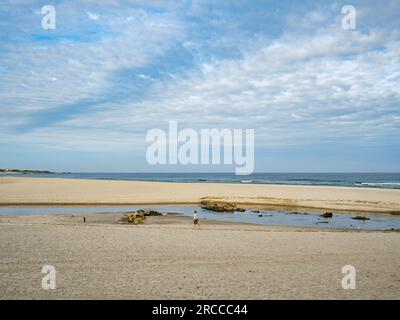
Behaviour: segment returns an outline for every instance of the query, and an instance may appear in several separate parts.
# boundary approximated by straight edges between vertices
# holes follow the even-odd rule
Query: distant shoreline
[[[44,170],[40,170],[18,169],[0,169],[0,174],[54,174],[54,172]]]

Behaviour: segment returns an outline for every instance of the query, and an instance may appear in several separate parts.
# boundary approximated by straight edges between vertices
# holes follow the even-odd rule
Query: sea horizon
[[[119,172],[53,172],[51,173],[36,173],[28,174],[16,173],[11,175],[16,176],[31,177],[54,178],[79,179],[109,180],[130,181],[178,182],[183,183],[216,183],[261,184],[296,185],[331,186],[352,187],[372,188],[395,189],[400,189],[400,173],[378,172],[294,172],[282,172],[278,173],[258,172],[243,176],[232,173],[224,172]],[[10,174],[0,174],[0,176],[10,176]]]

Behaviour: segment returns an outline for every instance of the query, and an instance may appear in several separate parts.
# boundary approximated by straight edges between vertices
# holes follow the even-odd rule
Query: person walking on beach
[[[193,226],[195,227],[199,227],[199,220],[197,214],[196,210],[195,212],[194,210],[193,222]]]

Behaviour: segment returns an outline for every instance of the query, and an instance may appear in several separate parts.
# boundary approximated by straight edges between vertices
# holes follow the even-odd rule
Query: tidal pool
[[[377,214],[372,214],[366,215],[370,220],[354,220],[353,217],[360,215],[356,213],[352,214],[338,213],[333,212],[333,218],[323,218],[317,213],[300,213],[294,214],[288,211],[261,210],[254,212],[248,209],[244,212],[238,213],[219,213],[210,211],[203,209],[198,205],[113,205],[87,206],[61,205],[59,206],[0,206],[0,216],[13,216],[53,214],[83,214],[122,213],[146,208],[156,210],[166,214],[179,214],[188,216],[192,216],[195,210],[201,219],[217,220],[273,226],[308,227],[348,229],[375,230],[383,230],[400,229],[400,216],[396,216]]]

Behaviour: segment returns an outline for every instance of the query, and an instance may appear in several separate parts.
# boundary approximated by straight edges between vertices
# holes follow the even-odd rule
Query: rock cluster
[[[159,212],[154,210],[143,210],[141,209],[136,212],[128,213],[126,216],[127,221],[132,224],[136,224],[134,225],[140,224],[144,222],[146,216],[156,216],[161,215],[163,214]]]
[[[201,204],[202,204],[202,208],[208,210],[218,212],[243,212],[246,210],[243,208],[239,207],[235,204],[226,202],[221,203],[205,201],[202,201]]]

